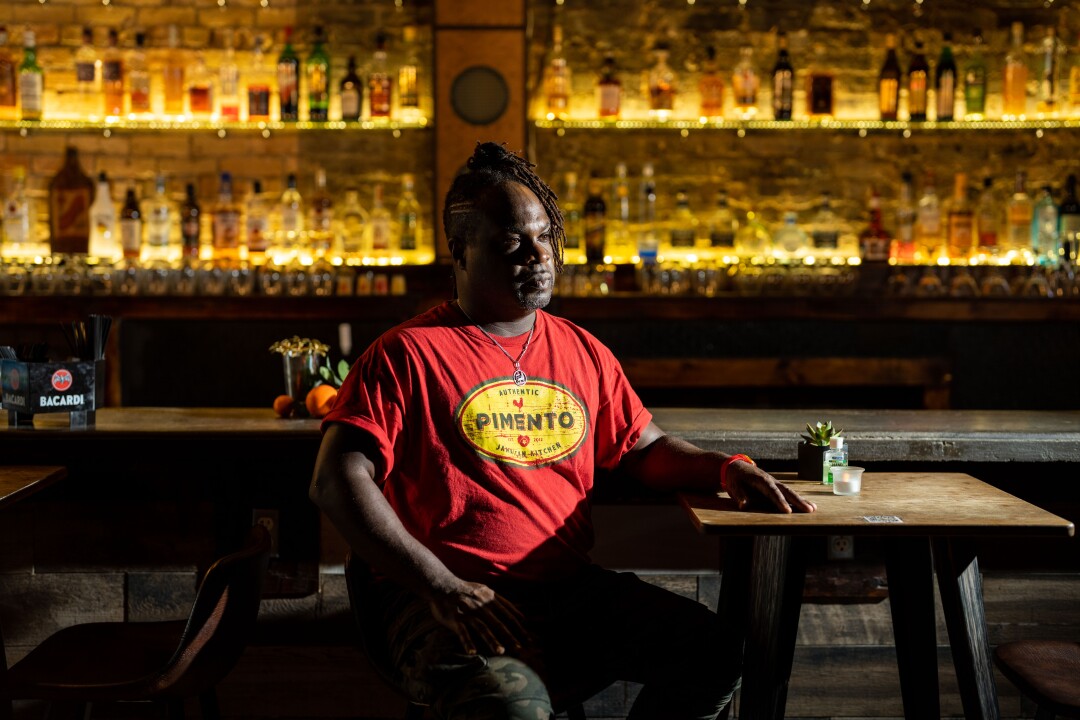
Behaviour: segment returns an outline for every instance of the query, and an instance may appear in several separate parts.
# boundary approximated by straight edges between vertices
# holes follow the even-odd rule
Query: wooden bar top
[[[66,468],[61,466],[41,466],[20,465],[16,466],[0,466],[0,509],[5,508],[53,484],[66,476],[67,472]]]
[[[853,462],[913,462],[936,461],[981,462],[1080,462],[1080,411],[895,410],[738,409],[653,408],[656,425],[705,449],[746,453],[756,459],[795,460],[800,433],[807,423],[827,420],[844,429]],[[48,435],[156,436],[160,435],[290,437],[317,440],[320,435],[318,419],[278,419],[269,408],[178,408],[136,407],[99,409],[94,429],[69,430],[67,413],[36,415],[33,429],[8,427],[4,412],[0,410],[0,443],[13,434],[23,438],[29,433]]]

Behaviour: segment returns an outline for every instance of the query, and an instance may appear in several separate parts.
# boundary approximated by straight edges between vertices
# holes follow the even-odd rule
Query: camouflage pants
[[[416,701],[430,705],[438,717],[448,720],[547,720],[569,703],[580,702],[619,679],[644,684],[628,717],[632,720],[711,720],[727,705],[739,683],[739,659],[721,657],[716,648],[724,646],[722,624],[717,615],[699,603],[644,582],[632,573],[618,573],[591,566],[570,580],[553,583],[515,583],[495,588],[523,611],[536,646],[524,650],[517,657],[468,655],[452,632],[435,621],[426,602],[385,581],[379,583],[380,608],[399,685]]]

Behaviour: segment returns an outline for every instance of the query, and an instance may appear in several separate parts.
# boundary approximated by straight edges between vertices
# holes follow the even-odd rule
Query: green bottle
[[[306,71],[308,83],[309,109],[309,120],[314,121],[327,121],[330,95],[330,60],[325,47],[325,39],[322,26],[316,26],[312,50],[306,62]]]
[[[277,63],[277,71],[280,113],[280,121],[297,121],[299,108],[299,60],[291,43],[292,33],[292,27],[285,27],[285,44],[279,56]]]
[[[985,105],[987,74],[987,70],[983,54],[984,41],[981,30],[976,28],[974,32],[974,46],[970,60],[965,66],[964,77],[965,119],[980,120],[985,116]]]

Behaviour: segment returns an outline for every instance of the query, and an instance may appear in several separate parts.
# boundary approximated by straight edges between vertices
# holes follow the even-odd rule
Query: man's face
[[[478,217],[474,235],[464,246],[465,277],[470,296],[487,305],[498,307],[513,303],[520,308],[533,311],[549,304],[554,282],[554,268],[550,220],[541,202],[531,190],[515,182],[504,182],[487,190],[481,195],[476,212]]]

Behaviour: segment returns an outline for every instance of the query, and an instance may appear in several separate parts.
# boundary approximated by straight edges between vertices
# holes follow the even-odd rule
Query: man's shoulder
[[[537,311],[543,314],[547,328],[547,332],[553,335],[572,336],[577,338],[586,345],[597,345],[603,347],[603,343],[590,332],[581,326],[566,318],[551,313],[546,311]]]

